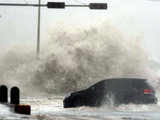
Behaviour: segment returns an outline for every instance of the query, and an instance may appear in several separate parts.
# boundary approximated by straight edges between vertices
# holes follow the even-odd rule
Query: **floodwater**
[[[118,107],[115,107],[111,105],[105,105],[99,108],[89,107],[85,107],[85,106],[77,108],[63,108],[63,97],[61,96],[53,96],[55,97],[50,97],[46,98],[42,97],[37,97],[39,98],[34,97],[22,98],[21,101],[22,104],[30,104],[31,106],[32,112],[31,110],[31,115],[23,115],[17,114],[12,112],[10,108],[4,105],[0,105],[1,109],[0,110],[0,119],[3,120],[158,120],[160,119],[160,115],[158,109],[160,110],[158,105],[122,105]]]

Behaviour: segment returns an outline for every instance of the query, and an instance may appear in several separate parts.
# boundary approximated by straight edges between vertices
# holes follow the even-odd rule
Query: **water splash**
[[[16,85],[20,87],[25,94],[38,93],[65,93],[85,88],[94,83],[100,80],[112,77],[141,77],[150,78],[150,70],[148,64],[148,59],[147,55],[141,46],[141,40],[135,38],[131,39],[128,39],[122,35],[120,31],[114,26],[108,22],[102,24],[97,26],[93,26],[86,28],[81,27],[77,28],[73,27],[71,28],[61,25],[61,29],[54,30],[50,30],[49,38],[42,48],[41,59],[37,61],[34,56],[33,48],[29,50],[30,46],[23,46],[23,52],[21,47],[17,45],[7,50],[2,55],[0,59],[0,76],[1,82],[10,86]],[[31,93],[28,92],[31,91]]]

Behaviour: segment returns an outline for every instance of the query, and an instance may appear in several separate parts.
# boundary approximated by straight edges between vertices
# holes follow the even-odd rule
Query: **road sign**
[[[90,9],[107,9],[107,4],[105,3],[90,3],[89,6]]]
[[[63,2],[48,2],[47,4],[47,8],[54,8],[61,9],[65,8],[65,3]]]

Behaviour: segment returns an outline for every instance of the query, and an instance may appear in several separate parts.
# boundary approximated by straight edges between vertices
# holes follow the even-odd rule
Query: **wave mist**
[[[142,48],[141,40],[140,40],[135,37],[133,39],[129,39],[126,37],[114,26],[108,22],[107,22],[97,26],[91,26],[87,28],[80,27],[78,28],[73,27],[71,28],[61,25],[61,29],[55,30],[50,29],[49,35],[49,39],[44,41],[47,41],[42,44],[41,59],[36,61],[34,54],[35,54],[34,49],[30,49],[36,46],[21,46],[17,45],[13,46],[1,53],[0,62],[0,80],[1,84],[6,84],[10,86],[19,86],[25,95],[30,95],[35,93],[54,94],[61,94],[85,88],[91,85],[100,80],[112,77],[133,77],[150,78],[150,69],[148,63],[148,58],[146,53]]]

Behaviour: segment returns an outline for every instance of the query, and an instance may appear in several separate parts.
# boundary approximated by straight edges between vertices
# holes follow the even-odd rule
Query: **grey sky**
[[[94,24],[98,24],[106,20],[110,20],[117,28],[121,30],[123,34],[131,35],[142,34],[143,32],[144,45],[147,49],[152,59],[159,61],[160,57],[159,51],[160,51],[159,43],[160,35],[160,13],[159,15],[160,7],[160,2],[151,2],[154,1],[160,1],[160,0],[103,0],[64,0],[68,4],[80,4],[78,3],[86,4],[90,2],[107,2],[109,7],[107,11],[92,11],[87,8],[67,8],[64,10],[57,10],[42,8],[42,18],[41,27],[42,25],[41,33],[42,43],[47,35],[50,28],[58,24],[68,24],[78,26],[88,26],[89,24],[93,25]],[[9,7],[0,7],[0,33],[1,37],[0,41],[0,45],[16,43],[21,44],[36,44],[36,35],[37,13],[37,8]],[[23,3],[27,2],[36,4],[37,0],[12,0],[13,4],[15,2]],[[0,2],[10,2],[10,0],[0,0]],[[42,0],[42,3],[46,3],[46,0]],[[59,0],[57,1],[63,1]]]

